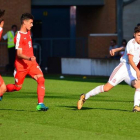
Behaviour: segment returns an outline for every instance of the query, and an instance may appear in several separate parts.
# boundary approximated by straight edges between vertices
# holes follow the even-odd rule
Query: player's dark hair
[[[28,13],[24,13],[24,15],[23,13],[21,17],[20,21],[21,19],[21,24],[23,24],[23,21],[26,20],[32,19],[33,21],[34,18],[32,14]]]
[[[136,26],[134,29],[134,33],[136,33],[140,32],[140,26]]]
[[[1,10],[0,8],[0,23],[5,19],[2,18],[5,12],[5,10]]]
[[[138,23],[137,26],[140,26],[140,23]]]

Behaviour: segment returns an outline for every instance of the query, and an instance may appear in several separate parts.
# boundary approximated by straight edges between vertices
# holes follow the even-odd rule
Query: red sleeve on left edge
[[[1,39],[2,34],[3,32],[3,28],[0,32],[0,41]]]

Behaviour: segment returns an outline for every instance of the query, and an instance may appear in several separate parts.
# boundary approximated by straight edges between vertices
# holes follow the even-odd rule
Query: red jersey
[[[3,34],[3,30],[0,26],[0,39],[1,41],[2,32]]]
[[[26,55],[26,56],[30,57],[34,56],[33,52],[32,41],[30,33],[30,31],[29,31],[25,33],[18,31],[18,33],[16,35],[14,39],[15,47],[16,50],[21,49],[22,49],[22,54]],[[17,70],[21,70],[29,68],[33,63],[36,63],[36,61],[31,61],[23,59],[18,58],[16,54],[15,65],[15,66]]]

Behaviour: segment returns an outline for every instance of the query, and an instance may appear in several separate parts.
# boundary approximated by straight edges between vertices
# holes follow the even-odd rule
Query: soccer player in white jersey
[[[77,104],[77,108],[80,109],[81,109],[85,101],[92,96],[94,96],[102,92],[107,92],[117,85],[123,81],[124,81],[129,85],[136,89],[135,91],[134,100],[134,106],[133,111],[136,112],[140,112],[140,106],[139,108],[140,102],[140,71],[137,67],[138,62],[139,64],[140,58],[140,26],[136,26],[134,30],[134,38],[130,40],[127,44],[124,55],[120,58],[120,63],[113,71],[107,83],[104,85],[97,86],[97,87],[85,94],[80,95],[80,99]],[[121,48],[117,48],[110,51],[110,54],[113,56],[115,53],[116,52],[124,50],[124,49],[122,46]]]

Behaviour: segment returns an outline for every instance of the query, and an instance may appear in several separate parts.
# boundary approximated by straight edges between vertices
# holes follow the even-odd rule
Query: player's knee
[[[17,91],[21,90],[22,86],[15,86],[15,90]]]
[[[140,88],[140,80],[136,80],[132,81],[132,87],[136,88]]]
[[[45,80],[44,77],[39,77],[37,80],[38,85],[39,84],[44,85]]]

